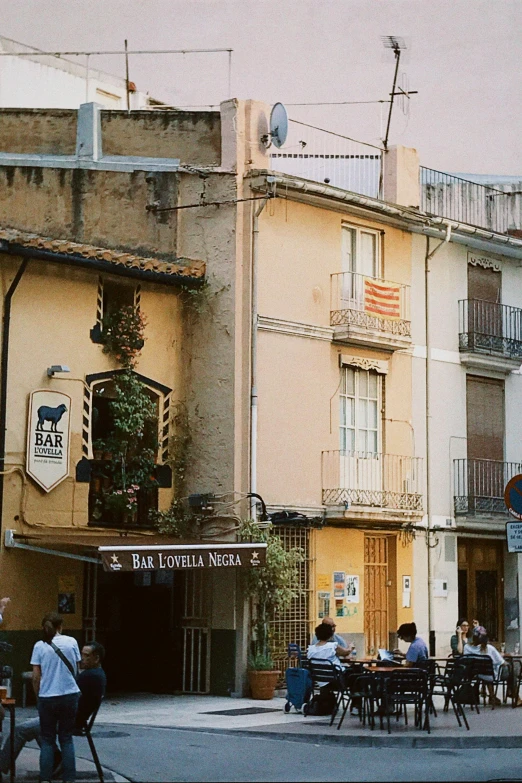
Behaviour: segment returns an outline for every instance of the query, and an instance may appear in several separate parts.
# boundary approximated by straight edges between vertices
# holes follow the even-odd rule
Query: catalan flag
[[[400,285],[376,280],[374,278],[364,277],[364,310],[369,314],[388,319],[397,320],[401,318],[400,307]]]

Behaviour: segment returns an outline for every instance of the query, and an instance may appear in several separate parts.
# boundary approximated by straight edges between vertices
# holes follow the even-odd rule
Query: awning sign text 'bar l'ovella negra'
[[[263,567],[266,562],[266,543],[249,544],[242,543],[238,544],[208,544],[152,546],[102,546],[97,549],[101,554],[104,570],[109,572],[165,570],[178,570],[240,567],[245,568]]]

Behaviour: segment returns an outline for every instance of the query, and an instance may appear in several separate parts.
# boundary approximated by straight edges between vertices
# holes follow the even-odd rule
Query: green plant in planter
[[[111,354],[124,368],[134,367],[140,352],[143,347],[145,338],[144,333],[146,321],[140,309],[136,306],[128,305],[106,315],[103,320],[102,331],[103,352]]]
[[[304,559],[304,552],[299,548],[285,550],[282,540],[272,525],[261,529],[253,520],[242,521],[239,532],[241,540],[267,544],[265,567],[249,569],[246,575],[246,591],[253,601],[253,646],[251,662],[273,662],[270,649],[270,636],[269,623],[277,612],[281,612],[288,608],[292,600],[301,594],[298,566]]]
[[[275,664],[271,655],[270,654],[254,653],[249,656],[248,661],[248,668],[253,671],[273,671],[275,668]]]

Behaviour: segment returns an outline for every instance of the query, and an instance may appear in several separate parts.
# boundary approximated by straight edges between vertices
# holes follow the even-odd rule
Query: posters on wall
[[[335,601],[335,616],[338,617],[343,617],[345,614],[344,600],[341,598],[336,598]]]
[[[331,584],[329,574],[317,574],[316,581],[316,587],[317,591],[330,591]]]
[[[334,590],[334,597],[341,599],[345,597],[345,572],[339,572],[333,572]]]
[[[346,575],[346,603],[359,603],[359,575]]]
[[[76,614],[75,600],[76,588],[75,576],[60,576],[58,579],[58,608],[57,610],[59,614]]]
[[[403,583],[402,600],[402,604],[403,608],[411,608],[411,576],[407,575],[403,575],[402,579]]]
[[[320,591],[317,593],[318,601],[318,617],[321,618],[328,617],[330,613],[330,592],[324,591]]]

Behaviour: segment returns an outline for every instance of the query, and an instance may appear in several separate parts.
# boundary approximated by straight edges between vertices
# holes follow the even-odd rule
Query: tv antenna
[[[261,142],[268,148],[271,144],[280,149],[284,144],[287,138],[288,130],[288,117],[286,109],[282,103],[278,102],[273,106],[270,117],[269,132],[265,134],[261,137]]]
[[[407,79],[404,73],[401,78],[402,86],[397,87],[397,81],[401,54],[407,47],[403,38],[396,36],[381,36],[384,47],[392,50],[395,57],[395,66],[392,90],[385,136],[383,143],[384,149],[387,150],[391,120],[395,96],[399,94],[401,101],[401,108],[405,114],[409,114],[409,106],[406,102],[411,94],[416,94],[418,91],[409,91]]]

